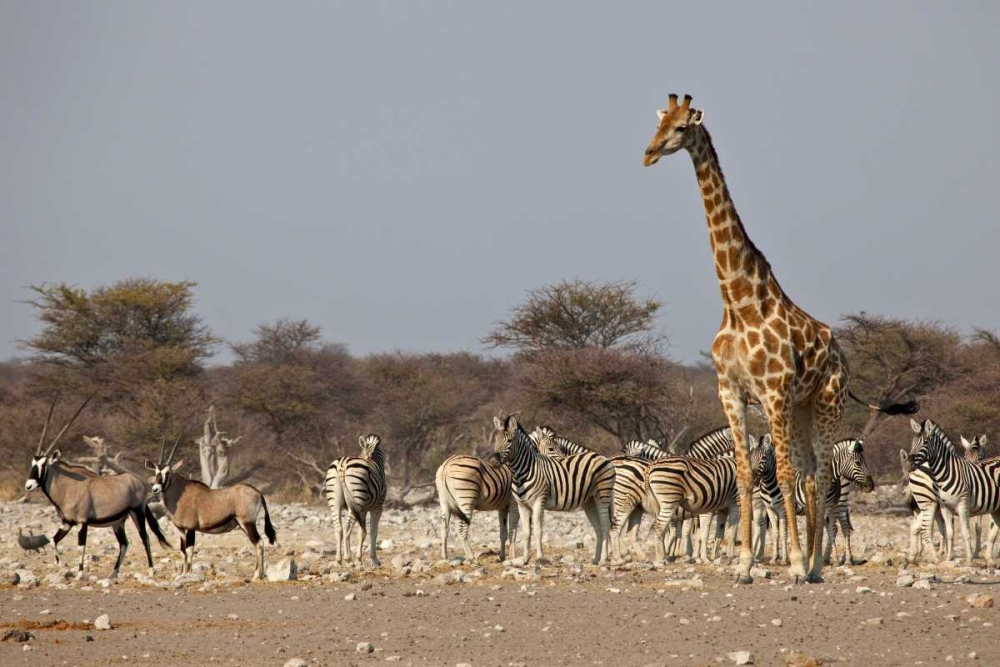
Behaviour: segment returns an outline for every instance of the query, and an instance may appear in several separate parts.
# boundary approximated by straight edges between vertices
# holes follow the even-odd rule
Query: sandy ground
[[[272,508],[280,544],[266,551],[272,572],[289,556],[299,565],[298,581],[248,583],[253,561],[240,534],[200,537],[195,576],[189,584],[173,580],[179,555],[154,547],[157,577],[150,581],[136,536],[119,581],[104,581],[117,549],[109,530],[91,530],[87,576],[78,581],[56,566],[52,554],[25,554],[15,545],[17,525],[53,532],[56,523],[51,507],[34,502],[0,504],[0,573],[26,568],[38,578],[39,586],[0,587],[0,636],[9,628],[26,629],[35,636],[28,642],[0,641],[1,665],[209,664],[282,665],[296,657],[311,665],[368,665],[387,662],[405,665],[735,665],[731,652],[750,651],[758,665],[813,664],[795,654],[830,664],[880,665],[1000,664],[997,609],[973,607],[965,598],[976,593],[1000,596],[1000,575],[984,566],[902,566],[902,551],[908,543],[906,518],[896,515],[855,513],[855,550],[867,564],[827,569],[824,585],[790,585],[783,567],[764,566],[772,574],[747,587],[733,587],[730,566],[673,564],[657,568],[638,562],[610,568],[587,565],[594,543],[585,519],[579,515],[546,516],[547,565],[516,567],[486,555],[474,563],[439,561],[438,521],[434,507],[385,514],[380,532],[382,568],[337,565],[332,558],[332,529],[325,509],[290,505]],[[473,541],[482,547],[495,541],[495,516],[476,516]],[[76,559],[75,532],[62,544],[65,558]],[[897,578],[909,572],[924,588],[897,586]],[[92,624],[101,613],[110,616],[111,630],[97,631]],[[356,652],[362,642],[372,643],[372,653]],[[166,530],[176,545],[176,531]]]

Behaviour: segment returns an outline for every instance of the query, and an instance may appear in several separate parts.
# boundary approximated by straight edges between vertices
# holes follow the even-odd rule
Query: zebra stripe
[[[491,438],[496,453],[510,466],[513,478],[513,488],[526,528],[523,532],[524,557],[527,562],[533,532],[536,540],[536,558],[542,559],[542,515],[544,510],[565,511],[583,508],[596,532],[596,551],[593,563],[610,559],[610,514],[615,478],[615,468],[606,457],[593,453],[587,453],[559,458],[547,456],[539,453],[528,434],[513,415],[494,418],[494,431]]]
[[[591,449],[566,438],[557,435],[553,429],[547,426],[539,426],[531,432],[530,437],[540,452],[548,456],[571,456],[588,453],[597,453]]]
[[[653,528],[656,538],[657,560],[663,560],[670,549],[664,550],[664,539],[667,526],[673,519],[675,511],[680,508],[692,514],[712,513],[723,520],[734,507],[738,507],[735,457],[724,456],[710,460],[702,460],[689,457],[668,457],[657,461],[650,466],[647,477],[652,512],[656,517]],[[757,475],[763,460],[763,453],[760,447],[755,447],[750,451],[752,468]],[[701,558],[707,560],[707,540],[703,539]],[[708,526],[706,521],[702,526],[703,535],[707,534]],[[729,549],[731,557],[734,539],[730,539]],[[715,552],[719,549],[717,541]]]
[[[351,520],[356,521],[362,531],[356,557],[361,561],[366,533],[366,514],[371,514],[370,548],[370,560],[373,565],[380,565],[376,552],[378,526],[386,494],[384,455],[380,445],[379,435],[359,436],[362,453],[361,457],[343,457],[332,462],[328,469],[325,482],[325,494],[328,504],[336,519],[337,555],[338,562],[343,562],[344,555],[349,552],[349,536],[352,528]],[[346,508],[349,514],[346,530],[341,515]]]
[[[946,533],[952,534],[948,512],[958,517],[966,550],[966,561],[971,564],[974,554],[970,537],[969,517],[991,513],[995,526],[1000,520],[1000,459],[989,459],[975,463],[965,458],[967,452],[958,450],[939,426],[928,418],[921,424],[911,419],[911,425],[916,434],[907,461],[912,480],[912,471],[923,471],[937,489],[937,502],[942,506]],[[926,504],[920,508],[921,530],[924,546],[932,549],[930,533],[936,507],[927,501],[926,491],[922,492]],[[990,532],[990,542],[986,556],[987,565],[992,565],[994,545],[997,531],[994,525]],[[953,540],[949,534],[946,538],[946,559],[951,560],[953,553]],[[914,490],[914,500],[921,491]]]
[[[435,480],[442,516],[441,539],[441,558],[447,560],[447,546],[450,518],[455,515],[459,521],[459,534],[467,560],[472,560],[474,556],[469,539],[469,531],[474,510],[497,511],[500,537],[499,558],[501,562],[505,560],[508,534],[516,531],[519,515],[511,492],[512,476],[509,468],[493,455],[488,463],[472,456],[456,455],[446,459],[436,471]]]

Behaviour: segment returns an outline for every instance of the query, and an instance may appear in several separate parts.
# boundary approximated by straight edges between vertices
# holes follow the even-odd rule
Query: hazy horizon
[[[967,332],[971,327],[1000,328],[994,263],[1000,239],[992,197],[997,178],[1000,45],[994,37],[1000,6],[919,2],[806,6],[791,3],[692,6],[645,2],[612,7],[596,3],[475,5],[449,2],[291,3],[28,3],[0,0],[0,98],[6,121],[0,128],[0,308],[0,358],[25,355],[14,343],[39,331],[27,285],[65,282],[89,289],[134,276],[197,281],[195,310],[217,336],[247,341],[256,325],[283,317],[308,319],[353,353],[487,351],[478,341],[533,288],[563,280],[637,280],[639,293],[664,300],[659,323],[677,360],[693,363],[709,347],[721,317],[721,304],[693,169],[686,154],[644,170],[640,159],[668,93],[690,93],[705,115],[740,216],[792,300],[830,325],[851,311],[939,321]]]

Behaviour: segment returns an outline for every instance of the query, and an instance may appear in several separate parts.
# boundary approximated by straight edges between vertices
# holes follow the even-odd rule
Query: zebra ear
[[[907,463],[909,459],[909,454],[906,450],[902,449],[899,450],[900,459],[903,464]]]
[[[518,424],[517,419],[515,415],[510,415],[507,420],[507,425],[505,430],[512,433],[517,430]]]
[[[749,446],[749,450],[756,450],[759,445],[757,438],[751,434],[748,434]]]
[[[496,430],[504,430],[504,426],[502,421],[501,420],[498,416],[494,416],[493,418],[493,422]]]
[[[772,444],[772,437],[770,433],[763,435],[761,442],[762,446],[770,447]]]
[[[987,434],[983,434],[978,437],[980,447],[984,447],[987,443]]]
[[[364,447],[366,443],[365,436],[363,435],[359,435],[358,442],[359,440],[359,446]]]
[[[854,442],[853,449],[854,453],[859,454],[863,453],[863,440],[857,440]]]
[[[922,425],[915,420],[911,418],[910,422],[911,428],[915,433],[920,434],[922,431]]]
[[[968,450],[972,447],[972,443],[964,436],[960,436],[960,440],[962,445],[964,449]]]

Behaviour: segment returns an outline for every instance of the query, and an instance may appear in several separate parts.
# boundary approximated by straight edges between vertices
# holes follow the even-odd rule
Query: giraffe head
[[[656,133],[646,149],[644,157],[644,166],[650,166],[654,164],[663,156],[669,155],[690,146],[695,134],[695,129],[702,124],[704,117],[703,109],[690,109],[691,95],[685,95],[682,104],[678,105],[676,94],[670,94],[668,108],[657,111],[659,123]]]

